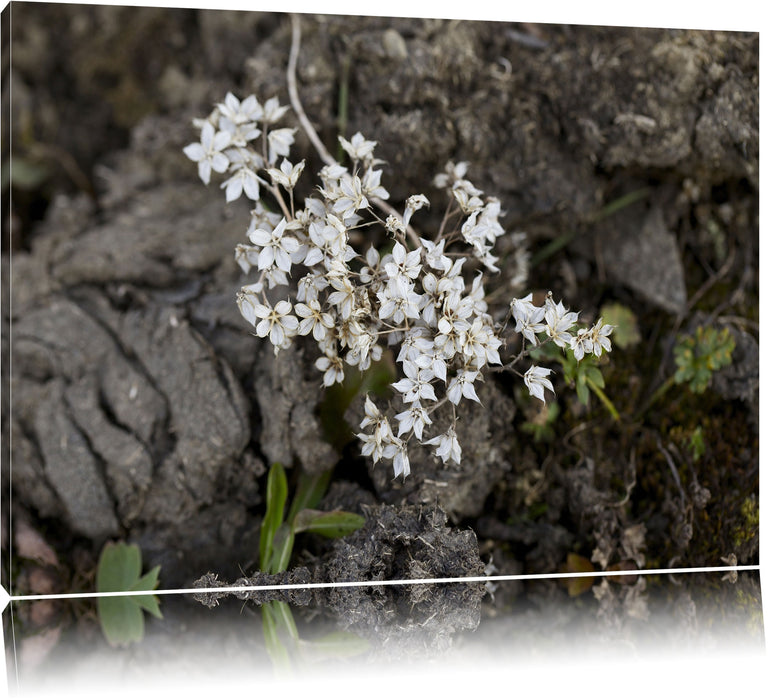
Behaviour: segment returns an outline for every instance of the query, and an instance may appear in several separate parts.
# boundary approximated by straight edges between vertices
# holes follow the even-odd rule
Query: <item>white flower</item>
[[[417,210],[424,206],[430,206],[429,201],[425,195],[419,194],[417,195],[413,195],[406,200],[405,209],[403,216],[402,222],[405,227],[408,225],[411,217]]]
[[[473,385],[474,381],[480,377],[479,371],[458,369],[456,376],[450,380],[447,390],[447,397],[454,405],[458,405],[462,396],[481,404]]]
[[[272,229],[279,224],[284,217],[280,214],[275,213],[267,210],[260,204],[251,211],[251,221],[247,233],[248,236],[254,231],[259,228],[267,228]]]
[[[575,359],[579,361],[584,357],[586,350],[586,346],[592,350],[592,346],[589,339],[589,330],[579,330],[577,336],[573,337],[570,343],[570,347],[572,348]]]
[[[588,339],[591,347],[590,351],[585,347],[586,352],[593,352],[599,358],[603,350],[611,352],[611,343],[608,337],[614,329],[614,326],[603,323],[602,317],[588,332]]]
[[[398,426],[397,435],[400,436],[408,432],[412,431],[420,442],[421,440],[424,427],[431,424],[431,420],[426,409],[418,402],[414,402],[410,408],[400,413],[396,414],[395,418],[398,422]]]
[[[529,393],[545,403],[544,392],[544,388],[548,389],[554,393],[553,387],[550,381],[546,377],[552,372],[549,369],[536,366],[532,366],[523,374],[524,381],[529,390]]]
[[[398,392],[402,394],[404,403],[414,403],[420,399],[437,400],[433,387],[430,382],[434,379],[433,372],[427,369],[419,369],[413,365],[406,365],[407,376],[396,382],[391,384]]]
[[[463,179],[468,168],[468,163],[464,162],[455,163],[448,161],[445,168],[445,173],[437,174],[433,181],[434,186],[441,189],[445,187],[450,186]]]
[[[241,102],[236,96],[229,92],[226,96],[224,103],[217,104],[217,108],[221,115],[234,125],[238,125],[256,121],[261,118],[262,112],[261,108],[255,95],[251,95]]]
[[[340,178],[347,173],[347,168],[337,163],[324,166],[319,172],[319,176],[322,182],[322,191],[329,199],[333,198],[338,186]]]
[[[258,295],[262,292],[262,283],[254,283],[256,284],[244,286],[238,294],[237,299],[238,307],[243,317],[254,327],[257,325],[257,308],[266,308],[259,302]]]
[[[224,131],[215,132],[215,127],[208,121],[203,124],[201,132],[200,142],[187,145],[183,150],[185,155],[191,160],[197,162],[199,175],[204,184],[209,185],[211,170],[220,173],[226,172],[229,166],[229,159],[222,151],[231,143],[231,137],[229,133]]]
[[[355,289],[346,275],[346,270],[344,273],[337,267],[335,267],[326,275],[330,285],[335,291],[329,295],[328,300],[329,304],[336,305],[341,318],[345,320],[349,319],[356,303],[355,293]]]
[[[389,280],[382,290],[377,293],[377,297],[381,304],[379,311],[379,319],[391,318],[395,324],[399,324],[408,319],[420,319],[420,308],[423,298],[414,291],[411,281],[405,277],[396,277]]]
[[[333,210],[344,219],[353,216],[356,211],[368,207],[368,201],[362,190],[361,181],[357,175],[350,175],[346,174],[339,180],[339,187],[340,191],[333,205]]]
[[[294,307],[296,314],[301,318],[298,331],[298,335],[308,335],[311,331],[314,339],[320,341],[325,337],[327,329],[334,329],[334,320],[330,313],[322,312],[320,304],[317,300],[312,299],[306,303],[297,303]]]
[[[342,359],[336,356],[332,356],[328,354],[317,359],[314,366],[320,371],[324,373],[323,382],[323,386],[330,386],[335,383],[341,383],[344,379],[344,365]]]
[[[349,141],[341,136],[338,137],[341,146],[353,161],[363,160],[371,163],[373,151],[378,142],[374,141],[369,141],[365,139],[361,132],[357,132]]]
[[[260,107],[261,114],[257,118],[269,124],[277,122],[285,113],[289,108],[289,106],[281,106],[277,97],[272,97],[264,103],[264,105]]]
[[[545,314],[546,332],[549,337],[561,348],[571,343],[572,337],[568,330],[577,320],[578,316],[578,312],[571,312],[566,309],[561,301],[556,304],[553,300],[551,295],[548,294],[545,304]]]
[[[334,215],[328,214],[325,220],[317,220],[312,222],[309,227],[310,246],[304,261],[304,266],[311,267],[322,261],[327,269],[331,269],[333,260],[337,259],[343,263],[355,257],[355,252],[348,244],[347,230],[342,222]]]
[[[473,361],[478,368],[488,363],[502,364],[498,352],[501,342],[495,335],[492,328],[485,324],[482,317],[476,317],[471,323],[463,320],[456,321],[454,326],[458,333],[458,348],[467,360]]]
[[[219,128],[230,133],[232,144],[244,146],[250,141],[258,137],[261,133],[255,122],[259,117],[262,111],[254,94],[242,101],[242,102],[231,93],[227,93],[224,103],[217,104],[217,111],[219,115],[218,122]]]
[[[369,168],[364,174],[361,180],[361,184],[363,193],[367,198],[387,200],[390,196],[388,192],[380,183],[382,171]]]
[[[445,273],[452,267],[452,260],[444,255],[444,241],[439,241],[438,243],[434,243],[426,239],[422,238],[420,240],[426,251],[426,260],[429,266],[434,269],[439,270]]]
[[[537,307],[532,304],[532,295],[530,294],[522,299],[513,299],[510,305],[511,311],[516,324],[517,330],[520,333],[530,342],[535,345],[537,344],[536,333],[543,332],[546,327],[540,322],[544,319],[545,313],[545,307]]]
[[[258,268],[262,270],[267,269],[274,264],[282,271],[289,272],[292,263],[291,254],[296,252],[300,245],[296,238],[283,235],[288,223],[284,217],[271,232],[263,228],[259,228],[249,234],[251,242],[262,248],[258,260]]]
[[[281,300],[272,309],[261,304],[255,305],[255,311],[258,322],[256,326],[256,332],[259,337],[269,337],[270,341],[275,347],[276,356],[279,349],[289,347],[291,338],[296,335],[299,323],[297,318],[291,314],[292,306],[288,300]]]
[[[320,292],[328,286],[325,276],[321,274],[311,272],[299,279],[297,289],[297,301],[304,303],[309,303],[312,299],[317,299]]]
[[[505,230],[498,221],[499,216],[501,216],[501,205],[499,200],[493,197],[489,197],[479,217],[479,224],[482,228],[482,234],[490,244],[495,244],[497,238],[504,234]]]
[[[434,344],[430,337],[427,329],[415,327],[408,331],[405,335],[401,347],[397,356],[397,361],[402,362],[409,361],[414,362],[422,355],[426,355],[432,352],[434,348]]]
[[[268,158],[270,164],[274,164],[279,156],[288,156],[290,152],[290,147],[294,142],[295,128],[279,128],[268,133],[268,145],[269,149]]]
[[[481,210],[485,203],[478,196],[481,192],[477,190],[466,180],[462,180],[455,183],[453,190],[453,195],[460,207],[463,213],[468,214],[474,214]]]
[[[404,276],[410,279],[417,278],[421,270],[421,249],[415,249],[409,253],[401,243],[398,242],[394,245],[391,258],[385,263],[384,267],[385,271],[389,278],[396,278],[400,276]]]
[[[363,429],[374,425],[378,425],[384,416],[375,405],[367,394],[365,398],[364,408],[365,416],[360,424],[360,428]]]
[[[453,424],[451,427],[443,434],[429,440],[423,444],[438,446],[434,454],[439,457],[446,463],[451,460],[457,464],[460,464],[461,454],[461,450]]]
[[[238,264],[244,273],[248,273],[250,270],[258,265],[259,249],[255,247],[240,243],[235,247],[235,259]]]
[[[292,190],[295,186],[306,162],[302,161],[293,166],[285,157],[279,169],[273,168],[267,169],[267,172],[273,181],[288,190]]]
[[[370,245],[365,254],[365,258],[367,265],[361,268],[359,274],[359,279],[363,285],[369,285],[378,280],[378,270],[380,263],[380,254],[374,246]]]
[[[263,271],[269,289],[273,289],[278,286],[287,287],[288,285],[288,279],[284,271],[275,266],[271,266],[271,267]]]
[[[383,418],[377,422],[371,434],[358,433],[357,437],[363,441],[361,452],[362,456],[371,456],[374,464],[384,457],[389,458],[394,457],[398,447],[397,442],[393,435],[387,419]]]
[[[405,479],[410,475],[410,465],[407,453],[406,443],[400,443],[397,447],[393,460],[394,478],[401,476]]]
[[[230,202],[238,199],[243,191],[249,199],[256,201],[259,199],[259,179],[257,174],[245,167],[241,167],[231,178],[222,183],[221,188],[226,190],[226,201]]]

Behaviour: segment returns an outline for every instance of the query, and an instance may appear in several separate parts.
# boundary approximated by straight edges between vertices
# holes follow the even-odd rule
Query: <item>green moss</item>
[[[739,526],[735,528],[732,534],[734,546],[738,549],[746,544],[756,537],[759,529],[759,507],[757,499],[754,495],[751,495],[742,502],[740,509],[740,513],[743,519]]]

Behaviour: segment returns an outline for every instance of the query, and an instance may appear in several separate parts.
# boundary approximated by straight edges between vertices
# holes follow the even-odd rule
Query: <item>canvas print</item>
[[[105,671],[128,653],[142,669],[196,658],[262,661],[267,672],[326,664],[429,657],[454,659],[461,649],[520,649],[525,654],[649,647],[759,649],[764,641],[759,571],[759,35],[755,32],[681,29],[12,2],[3,14],[3,323],[2,586],[14,597],[3,616],[7,655],[21,688],[67,672],[90,674],[90,657]],[[119,592],[138,595],[45,599],[47,595]]]

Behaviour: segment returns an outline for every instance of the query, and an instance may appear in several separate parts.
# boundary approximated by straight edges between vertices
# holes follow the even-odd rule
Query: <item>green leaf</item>
[[[706,450],[702,426],[698,425],[690,436],[689,441],[689,445],[692,451],[692,458],[695,463],[705,454]]]
[[[589,366],[586,370],[585,375],[585,379],[587,383],[602,388],[605,386],[603,376],[599,368],[593,366]]]
[[[162,617],[157,596],[147,594],[135,596],[102,597],[97,600],[98,615],[103,632],[109,644],[114,646],[125,645],[142,640],[144,630],[143,609],[158,618]],[[140,577],[142,566],[140,549],[135,545],[128,545],[124,543],[108,543],[103,548],[98,564],[96,582],[97,592],[130,591],[154,590],[158,585],[159,565],[144,576]]]
[[[346,536],[363,526],[365,519],[358,514],[342,511],[334,511],[326,512],[307,509],[300,512],[294,520],[294,532],[309,532],[329,538],[337,538]]]
[[[559,414],[559,405],[556,401],[549,404],[542,404],[540,411],[531,421],[524,422],[521,426],[521,430],[532,435],[535,442],[551,442],[555,437],[555,431],[552,427]]]
[[[612,333],[612,340],[618,346],[625,349],[637,344],[641,341],[641,337],[636,316],[634,312],[629,308],[619,303],[613,303],[602,306],[601,310],[601,315],[605,323],[614,326]]]
[[[98,565],[96,583],[98,592],[123,591],[132,590],[132,586],[139,580],[142,566],[140,549],[135,545],[130,545],[121,542],[117,543],[107,543],[102,550]]]
[[[299,634],[293,616],[291,609],[288,603],[281,601],[269,601],[266,605],[268,606],[271,614],[275,622],[276,628],[280,628],[288,636],[297,642],[299,641]]]
[[[286,570],[291,556],[294,540],[294,533],[288,523],[282,523],[276,533],[272,543],[272,553],[268,567],[269,573],[279,573]]]
[[[651,192],[650,188],[647,187],[629,192],[603,206],[599,211],[592,215],[591,221],[595,222],[611,216],[615,213],[648,196]]]
[[[98,615],[103,633],[110,646],[125,646],[142,640],[144,633],[144,623],[142,609],[128,597],[113,597],[111,598],[99,598],[97,602]]]
[[[695,393],[703,393],[709,385],[713,372],[731,363],[735,342],[727,327],[718,332],[715,328],[698,326],[694,336],[686,335],[677,344],[674,348],[674,358],[677,368],[674,377],[675,382],[680,383],[687,382],[691,391]]]
[[[266,501],[266,511],[260,532],[260,570],[267,571],[272,555],[272,545],[275,534],[283,521],[283,514],[288,490],[285,470],[281,464],[275,462],[270,469],[267,486]]]
[[[277,623],[268,604],[261,605],[262,619],[262,625],[266,648],[275,669],[280,672],[286,672],[290,670],[291,666],[289,653],[285,646],[280,640],[277,629]]]
[[[296,489],[294,498],[290,507],[287,520],[292,522],[297,514],[302,510],[316,507],[325,493],[331,478],[333,470],[329,469],[319,474],[311,475],[307,473],[303,473],[299,479]]]
[[[589,399],[589,390],[584,378],[580,378],[580,379],[576,384],[576,392],[579,400],[581,404],[587,406]]]
[[[162,617],[160,610],[158,597],[153,595],[140,595],[129,598],[136,602],[140,607],[148,612],[155,617],[161,619]],[[162,566],[158,565],[140,579],[131,589],[139,591],[153,590],[159,586],[158,575]]]
[[[2,171],[0,178],[2,189],[5,189],[9,183],[16,187],[26,190],[34,190],[41,186],[52,173],[51,169],[47,166],[27,158],[17,156],[10,160],[6,159],[2,165]]]

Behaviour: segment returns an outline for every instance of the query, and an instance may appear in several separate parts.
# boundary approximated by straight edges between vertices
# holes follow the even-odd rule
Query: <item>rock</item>
[[[96,373],[99,377],[102,396],[117,422],[126,427],[144,443],[149,446],[168,415],[164,398],[152,384],[143,369],[122,351],[110,329],[69,298],[55,297],[44,300],[21,318],[15,327],[14,357],[16,370],[22,374],[40,381],[57,375],[72,383],[87,373]],[[22,410],[27,394],[17,394],[17,403]]]
[[[168,435],[172,442],[159,469],[163,484],[156,484],[149,494],[144,513],[146,518],[158,521],[180,521],[191,514],[191,510],[201,504],[212,502],[219,492],[219,481],[226,470],[237,462],[250,437],[247,401],[230,368],[212,350],[175,308],[151,306],[145,309],[137,309],[119,316],[111,315],[111,322],[122,342],[137,359],[164,397],[169,416]]]
[[[130,433],[111,422],[100,407],[98,379],[95,374],[88,374],[65,389],[65,397],[71,414],[87,438],[91,448],[101,459],[105,465],[105,477],[116,500],[117,510],[123,523],[129,524],[137,517],[141,510],[152,479],[153,461],[144,444]]]
[[[77,236],[62,241],[52,252],[51,273],[61,284],[69,286],[86,283],[101,284],[114,281],[156,287],[170,287],[193,275],[201,273],[233,257],[235,244],[242,240],[249,216],[247,205],[227,208],[225,202],[197,182],[164,184],[137,195],[123,212],[107,223],[93,227]]]
[[[37,440],[44,462],[44,473],[47,480],[61,501],[70,527],[76,532],[99,541],[119,533],[119,525],[99,462],[95,457],[85,436],[69,418],[64,403],[64,381],[54,380],[48,383],[48,395],[38,406],[35,419],[35,428]]]
[[[273,347],[269,342],[258,340],[258,355],[253,377],[254,394],[261,412],[260,442],[262,451],[268,462],[273,463],[278,462],[289,468],[297,460],[306,472],[319,473],[334,466],[339,459],[339,455],[330,444],[325,441],[320,419],[316,413],[317,407],[323,397],[320,373],[305,358],[301,348],[295,347],[280,352],[275,356]]]
[[[683,310],[687,301],[687,295],[682,262],[675,235],[667,230],[662,210],[654,205],[641,219],[615,215],[601,225],[602,229],[600,250],[607,274],[611,274],[617,280],[640,294],[646,302],[675,314]]]

